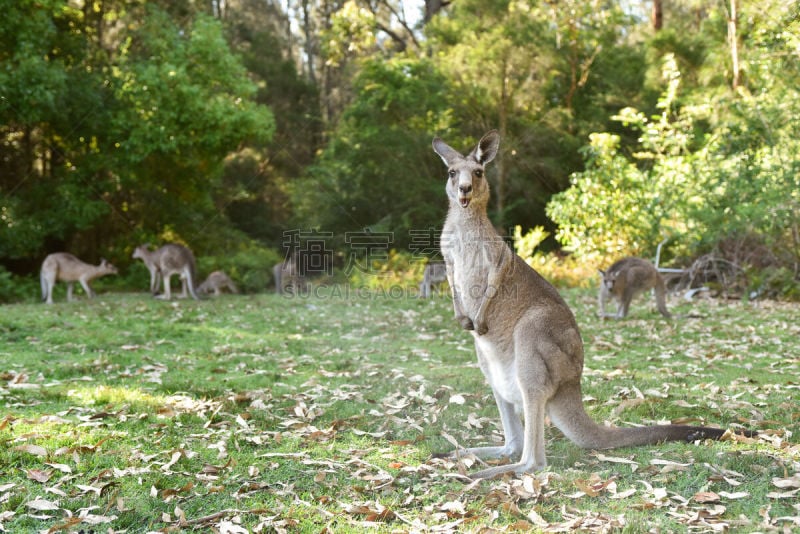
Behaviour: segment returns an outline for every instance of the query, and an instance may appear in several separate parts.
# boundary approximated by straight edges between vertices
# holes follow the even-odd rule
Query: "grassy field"
[[[664,321],[643,298],[633,303],[631,317],[620,322],[597,319],[594,294],[573,290],[563,292],[577,316],[586,346],[584,394],[588,412],[598,421],[626,425],[672,421],[761,430],[760,438],[688,444],[678,443],[599,452],[579,449],[551,427],[547,435],[548,469],[544,472],[473,483],[463,475],[478,467],[470,461],[431,460],[430,453],[452,449],[451,441],[471,446],[501,440],[495,405],[476,363],[470,336],[457,328],[446,296],[423,301],[398,292],[369,293],[335,285],[299,299],[266,294],[193,301],[162,302],[141,294],[102,294],[95,301],[0,306],[0,531],[17,532],[341,532],[554,531],[767,532],[800,529],[800,427],[800,307],[791,304],[671,300],[673,310],[683,317]]]

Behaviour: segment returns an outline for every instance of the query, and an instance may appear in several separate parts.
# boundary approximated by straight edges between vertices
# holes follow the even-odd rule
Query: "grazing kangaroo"
[[[237,287],[227,274],[221,271],[213,271],[207,278],[197,289],[197,294],[205,294],[213,292],[215,296],[220,296],[225,288],[232,293],[238,293]]]
[[[613,317],[620,319],[627,315],[631,301],[635,296],[647,290],[654,289],[656,303],[658,311],[666,318],[672,317],[666,308],[665,297],[666,290],[664,282],[658,271],[653,264],[646,260],[632,257],[627,257],[617,261],[605,271],[599,270],[602,277],[602,281],[599,293],[600,317]],[[606,314],[606,302],[612,298],[617,301],[617,309],[616,314]]]
[[[40,273],[40,281],[42,293],[42,300],[49,304],[53,303],[52,296],[54,285],[59,280],[67,282],[67,300],[72,302],[73,286],[75,280],[79,282],[90,299],[96,295],[88,283],[95,279],[106,275],[118,273],[118,269],[103,258],[98,266],[85,263],[72,254],[63,252],[49,254],[43,262]]]
[[[423,276],[423,279],[419,286],[419,296],[422,298],[428,298],[431,294],[432,288],[434,284],[438,284],[447,280],[446,267],[444,262],[430,262],[425,265]]]
[[[483,458],[520,458],[513,463],[488,468],[473,474],[473,478],[490,478],[500,474],[540,469],[546,466],[544,431],[546,414],[569,439],[581,447],[599,449],[656,443],[667,440],[691,441],[703,438],[718,438],[724,434],[723,429],[677,425],[625,428],[600,426],[587,415],[582,402],[581,379],[584,357],[581,336],[572,312],[556,290],[509,248],[493,227],[487,215],[489,188],[483,169],[496,155],[499,145],[499,133],[490,130],[466,157],[435,137],[432,147],[448,168],[447,193],[449,208],[442,234],[441,243],[457,321],[473,334],[479,365],[492,389],[505,433],[505,445],[455,450],[448,457],[468,453]]]
[[[181,298],[187,298],[187,288],[193,298],[200,300],[195,290],[195,257],[189,248],[176,244],[167,244],[154,251],[149,251],[149,245],[145,244],[136,248],[132,256],[135,259],[142,259],[150,272],[150,289],[155,297],[162,278],[164,290],[163,298],[167,300],[171,299],[170,279],[173,274],[177,274],[181,277],[182,285]]]

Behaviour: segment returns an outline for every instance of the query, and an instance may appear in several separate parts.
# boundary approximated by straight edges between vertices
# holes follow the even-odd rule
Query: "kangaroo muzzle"
[[[459,194],[459,202],[463,209],[464,208],[468,207],[471,201],[472,197],[472,192],[473,188],[471,184],[462,184],[458,186]]]

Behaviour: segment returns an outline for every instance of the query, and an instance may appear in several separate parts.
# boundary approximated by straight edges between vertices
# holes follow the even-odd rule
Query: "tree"
[[[268,109],[252,102],[256,87],[248,80],[241,62],[231,52],[224,38],[221,25],[210,17],[200,14],[186,27],[179,27],[163,10],[150,9],[144,23],[131,34],[130,46],[124,47],[120,58],[115,97],[124,105],[113,127],[119,148],[118,156],[125,170],[120,172],[130,210],[149,214],[140,218],[145,233],[152,233],[168,223],[186,239],[198,238],[210,217],[223,215],[213,211],[209,193],[220,178],[224,157],[244,141],[267,141],[274,130],[274,119]]]
[[[361,232],[365,230],[393,232],[393,245],[400,247],[408,246],[411,230],[423,230],[440,225],[443,217],[443,183],[435,177],[441,174],[436,165],[436,160],[430,148],[431,132],[447,129],[448,105],[440,95],[447,82],[430,61],[398,58],[387,61],[378,60],[366,61],[355,82],[357,97],[345,111],[330,141],[304,179],[298,181],[294,192],[298,219],[303,225],[341,236],[347,232]]]
[[[639,135],[635,145],[622,148],[617,137],[607,134],[595,134],[587,154],[587,170],[573,175],[571,188],[553,198],[547,209],[560,228],[560,240],[584,257],[596,255],[650,254],[662,237],[671,237],[669,255],[689,260],[701,254],[715,253],[747,270],[754,291],[768,295],[800,296],[800,218],[800,178],[800,163],[796,117],[799,81],[796,8],[772,3],[767,17],[753,12],[739,47],[743,81],[733,90],[727,77],[713,77],[716,84],[701,88],[696,77],[685,78],[678,67],[686,56],[667,55],[664,71],[667,84],[658,103],[659,114],[651,116],[631,108],[621,110],[616,119]],[[724,33],[719,33],[715,48],[726,51]],[[702,64],[694,72],[709,70],[712,64]],[[709,55],[706,61],[722,57]]]
[[[567,2],[531,4],[498,0],[491,2],[466,1],[454,3],[441,15],[433,18],[425,27],[434,58],[454,84],[453,106],[460,130],[479,135],[491,128],[499,128],[503,142],[491,177],[494,205],[491,214],[497,225],[506,228],[515,223],[528,227],[543,226],[554,229],[543,213],[547,199],[567,186],[569,174],[583,166],[577,152],[589,133],[608,126],[610,115],[641,90],[644,57],[625,38],[625,25],[631,20],[616,6],[601,2]]]
[[[271,109],[275,118],[275,133],[268,142],[242,144],[236,152],[227,157],[223,178],[214,191],[214,203],[238,229],[265,244],[276,246],[282,242],[284,232],[291,224],[293,209],[289,192],[292,181],[303,174],[305,168],[311,164],[322,143],[324,125],[320,112],[319,88],[298,69],[292,42],[281,30],[288,16],[276,6],[266,6],[261,2],[245,2],[235,6],[228,6],[224,23],[231,46],[239,52],[250,77],[259,86],[254,98],[256,102]]]
[[[226,43],[219,23],[203,13],[183,19],[180,26],[160,7],[109,1],[93,9],[77,9],[64,0],[43,2],[20,2],[4,7],[2,62],[8,67],[0,70],[3,170],[0,186],[4,224],[0,228],[0,257],[21,259],[27,271],[46,250],[65,249],[94,258],[113,244],[130,239],[132,231],[151,236],[168,227],[189,240],[198,238],[205,223],[216,215],[208,193],[220,173],[225,155],[246,139],[268,140],[274,126],[270,111],[251,102],[255,87]],[[223,216],[218,225],[227,226]]]
[[[85,36],[94,34],[78,9],[69,7],[66,2],[52,0],[45,2],[11,2],[2,7],[4,16],[0,59],[4,67],[0,70],[0,199],[2,224],[0,228],[0,257],[22,261],[26,269],[25,258],[40,254],[46,242],[60,244],[76,231],[84,231],[111,211],[105,199],[110,186],[102,172],[106,156],[101,152],[102,144],[96,134],[110,121],[109,88],[103,84],[103,74],[96,69],[97,61]]]

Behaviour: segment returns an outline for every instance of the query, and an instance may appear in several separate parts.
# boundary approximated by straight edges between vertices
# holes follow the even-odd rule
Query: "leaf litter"
[[[798,505],[800,452],[788,428],[774,421],[763,425],[762,407],[778,395],[791,399],[798,387],[782,381],[757,384],[743,379],[731,393],[691,359],[723,362],[765,336],[748,330],[747,339],[716,343],[704,326],[690,326],[702,335],[685,353],[689,365],[676,366],[669,346],[650,362],[649,372],[666,376],[659,387],[622,386],[610,396],[595,392],[596,402],[616,425],[632,411],[666,402],[691,414],[703,410],[744,415],[743,425],[770,429],[758,438],[729,438],[742,458],[763,457],[750,471],[694,459],[692,447],[680,457],[666,453],[650,459],[639,450],[582,453],[574,464],[557,459],[571,449],[551,431],[547,451],[557,448],[553,470],[484,482],[472,482],[466,475],[477,466],[474,458],[426,460],[425,450],[501,439],[492,401],[478,373],[467,389],[451,376],[437,380],[417,367],[420,360],[430,369],[447,369],[440,359],[471,350],[448,329],[411,335],[395,365],[370,361],[373,342],[358,349],[328,349],[321,360],[307,352],[287,354],[269,347],[241,349],[231,340],[212,351],[217,360],[204,376],[234,378],[260,372],[254,364],[223,365],[223,360],[276,354],[284,381],[296,375],[303,380],[242,391],[232,386],[209,398],[190,391],[157,395],[173,369],[197,356],[175,356],[176,344],[152,342],[120,344],[119,351],[130,354],[166,349],[174,354],[165,361],[125,365],[102,375],[81,374],[68,383],[18,368],[4,372],[0,392],[6,411],[0,423],[11,451],[25,465],[15,482],[0,483],[0,532],[25,519],[43,525],[39,530],[55,532],[100,525],[110,529],[132,510],[129,503],[146,496],[161,504],[159,512],[146,520],[153,532],[203,528],[219,532],[290,532],[312,516],[323,532],[339,528],[423,532],[540,530],[546,532],[604,532],[625,528],[637,519],[631,513],[663,512],[665,520],[693,531],[719,532],[737,528],[776,530],[800,526]],[[139,384],[151,404],[121,403],[77,404],[33,417],[25,407],[38,404],[37,391],[89,383],[104,387],[117,381]],[[592,331],[598,341],[587,357],[587,390],[603,391],[605,382],[621,386],[632,372],[623,367],[592,370],[608,352],[623,352],[631,345],[626,332],[616,334],[611,342],[601,342],[602,330]],[[770,488],[756,518],[729,512],[736,503],[752,499],[749,481],[755,472],[767,477]],[[150,422],[154,433],[131,440],[140,446],[115,451],[113,434],[124,436],[140,421]],[[680,393],[680,376],[698,371],[707,380],[689,400]],[[766,371],[797,372],[797,361],[759,352],[757,358],[767,360]],[[220,509],[198,513],[192,504],[215,495],[230,496]],[[92,456],[114,455],[117,464],[101,471],[84,468]],[[388,340],[388,321],[379,335],[365,327],[351,339]],[[366,306],[343,314],[339,321],[360,321],[375,310]],[[697,487],[676,484],[683,477],[708,472],[705,484]],[[83,428],[81,443],[64,444],[70,426]],[[177,444],[169,440],[170,431],[188,425],[192,428]],[[268,473],[287,469],[299,478],[276,481]],[[240,465],[240,448],[257,450],[247,465]],[[283,339],[302,344],[310,336],[294,332]],[[458,355],[460,365],[477,372],[470,358]],[[339,411],[349,403],[363,408],[340,416]],[[797,407],[788,401],[789,420],[796,421]],[[650,324],[644,324],[645,336],[660,338]],[[382,381],[381,398],[374,397],[373,386]],[[141,496],[120,489],[139,485]],[[407,314],[403,320],[413,323],[420,315]],[[283,452],[273,448],[295,443]],[[350,357],[356,365],[340,366]],[[438,342],[448,350],[429,346]]]

